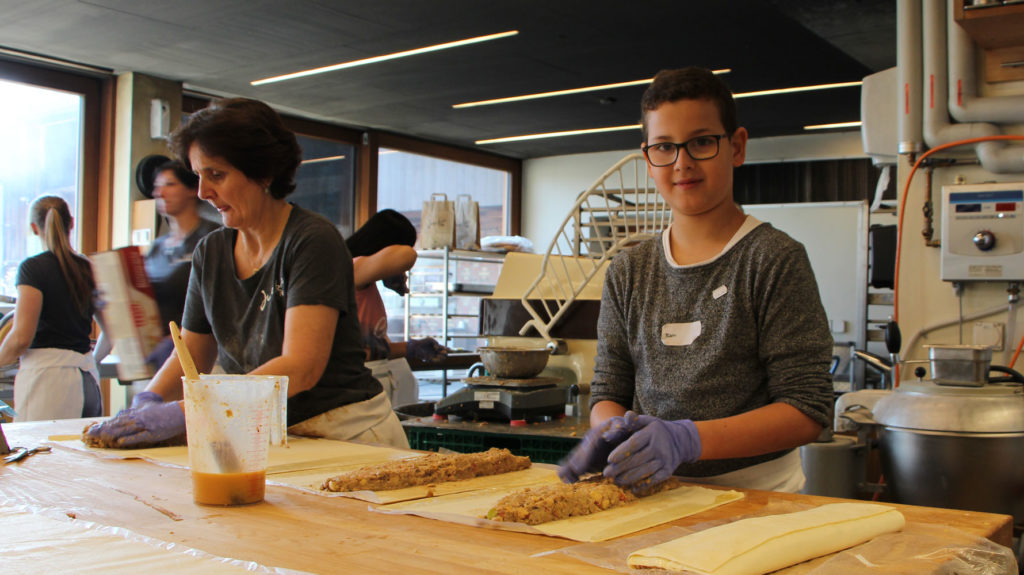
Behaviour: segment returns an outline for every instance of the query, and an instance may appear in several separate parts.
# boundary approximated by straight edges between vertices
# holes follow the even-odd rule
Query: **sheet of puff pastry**
[[[748,518],[711,528],[664,543],[632,552],[628,557],[630,567],[649,567],[711,575],[757,575],[770,572],[857,545],[880,535],[901,530],[906,522],[903,515],[892,507],[868,503],[836,503],[788,514]]]

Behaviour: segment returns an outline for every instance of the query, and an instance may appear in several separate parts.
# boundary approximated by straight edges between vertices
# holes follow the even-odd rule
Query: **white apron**
[[[392,406],[401,406],[416,403],[418,399],[418,383],[405,357],[387,360],[378,360],[366,362],[364,366],[371,370],[373,377],[381,383],[385,393],[391,402]]]
[[[800,450],[795,448],[789,453],[779,458],[734,471],[715,476],[686,478],[681,478],[695,483],[771,491],[798,493],[803,487],[806,479],[802,469]]]
[[[20,358],[18,371],[15,377],[14,396],[14,408],[17,414],[16,422],[58,419],[81,419],[85,398],[83,391],[83,371],[93,375],[92,384],[98,386],[99,377],[95,362],[91,354],[82,354],[71,350],[52,348],[30,348],[24,352]]]
[[[388,445],[399,448],[408,449],[410,444],[386,394],[382,392],[367,400],[339,407],[288,427],[288,432],[295,435]]]

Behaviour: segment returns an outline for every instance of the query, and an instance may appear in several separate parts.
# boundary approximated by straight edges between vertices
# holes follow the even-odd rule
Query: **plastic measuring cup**
[[[287,376],[274,376],[210,374],[194,379],[183,378],[188,449],[195,503],[227,506],[257,503],[264,499],[269,444],[282,445],[286,437]]]

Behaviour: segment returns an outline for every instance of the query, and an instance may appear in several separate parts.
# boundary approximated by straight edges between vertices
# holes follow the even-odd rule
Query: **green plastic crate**
[[[580,440],[576,437],[528,436],[509,434],[481,433],[463,430],[414,427],[404,427],[412,449],[428,451],[437,451],[442,448],[461,453],[485,451],[493,447],[509,449],[514,455],[529,456],[533,462],[547,463],[559,463]]]

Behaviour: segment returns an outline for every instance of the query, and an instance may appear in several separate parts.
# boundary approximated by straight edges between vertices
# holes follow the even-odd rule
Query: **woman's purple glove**
[[[163,398],[157,393],[150,391],[143,391],[133,397],[131,405],[131,409],[138,409],[155,404],[163,403]]]
[[[149,446],[185,434],[185,415],[177,401],[164,403],[151,403],[142,407],[125,410],[113,418],[90,428],[86,433],[104,445],[112,445],[119,448],[128,448]]]
[[[603,474],[621,486],[641,487],[659,483],[669,478],[680,464],[697,460],[701,456],[702,448],[700,437],[695,425],[691,420],[668,421],[648,416],[639,416],[643,420],[642,427],[611,452],[608,458],[609,465],[604,468]]]
[[[172,338],[168,335],[161,339],[146,358],[146,362],[155,371],[160,369],[174,350],[174,346]]]
[[[558,474],[562,481],[568,483],[575,483],[584,474],[603,471],[608,462],[608,457],[616,447],[624,441],[634,432],[641,427],[640,419],[650,416],[641,416],[631,410],[622,416],[614,416],[589,431],[581,442],[571,452],[558,470]]]
[[[428,337],[420,340],[411,339],[406,342],[406,350],[405,357],[408,359],[413,359],[428,363],[439,361],[447,356],[448,349],[440,344],[432,338]]]

